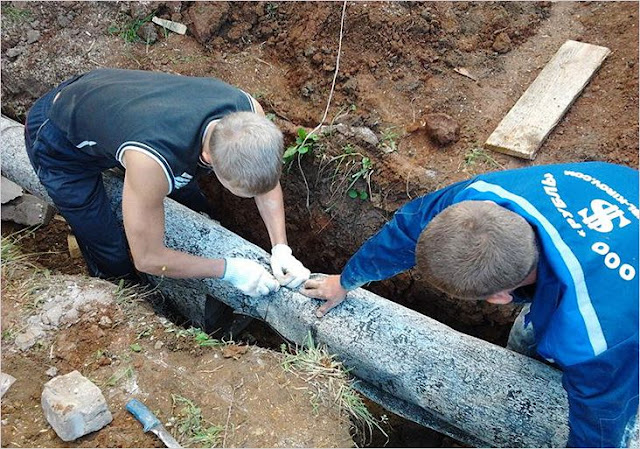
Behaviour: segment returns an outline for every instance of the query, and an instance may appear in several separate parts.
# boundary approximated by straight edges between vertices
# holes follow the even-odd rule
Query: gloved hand
[[[277,244],[272,249],[270,262],[273,274],[280,284],[292,288],[296,288],[303,282],[309,279],[310,275],[310,271],[299,261],[292,255],[292,251],[290,247],[284,244]]]
[[[254,297],[265,295],[278,290],[280,286],[278,282],[266,269],[256,262],[251,260],[240,258],[225,258],[225,272],[221,279],[230,283],[247,295]]]

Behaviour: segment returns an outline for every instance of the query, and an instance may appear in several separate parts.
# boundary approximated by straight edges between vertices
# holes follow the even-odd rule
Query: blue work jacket
[[[450,205],[469,200],[490,200],[524,217],[536,232],[540,253],[536,283],[530,312],[525,319],[534,326],[538,355],[555,364],[563,371],[563,385],[568,394],[570,435],[567,445],[573,447],[618,447],[625,444],[625,428],[638,412],[638,278],[638,171],[627,167],[599,162],[585,162],[532,167],[484,174],[413,200],[398,210],[392,220],[362,246],[346,265],[341,276],[341,285],[348,291],[371,281],[386,279],[415,266],[415,251],[418,238],[433,217]]]

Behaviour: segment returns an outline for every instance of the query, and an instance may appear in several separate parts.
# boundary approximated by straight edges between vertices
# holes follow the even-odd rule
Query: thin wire
[[[303,141],[300,145],[301,148],[304,145],[310,136],[318,131],[326,119],[329,110],[335,87],[340,61],[342,44],[344,24],[346,13],[347,0],[344,0],[343,5],[341,19],[338,50],[336,61],[336,65],[329,96],[323,116],[320,122],[312,131],[308,133]],[[309,211],[310,205],[310,194],[308,184],[305,176],[300,165],[300,158],[298,153],[298,165],[302,174],[307,190],[306,206]]]
[[[312,131],[308,133],[303,142],[301,146],[305,143],[309,136],[315,133],[323,124],[327,116],[329,110],[335,87],[337,76],[339,69],[340,60],[343,35],[344,24],[346,13],[347,0],[344,0],[343,5],[340,29],[339,42],[338,51],[336,61],[336,66],[333,78],[330,92],[326,108],[325,109],[324,114],[320,122]]]

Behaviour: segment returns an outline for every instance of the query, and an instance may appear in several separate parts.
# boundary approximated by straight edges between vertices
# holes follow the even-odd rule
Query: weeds
[[[155,11],[142,19],[131,19],[126,21],[122,24],[116,24],[109,26],[107,30],[110,35],[117,35],[123,39],[127,43],[134,43],[144,41],[137,35],[138,31],[145,23],[150,22],[155,14]]]
[[[172,327],[165,330],[168,333],[175,332],[176,336],[182,338],[192,338],[197,345],[201,347],[213,347],[217,348],[225,346],[234,342],[232,341],[225,341],[211,338],[208,334],[199,328],[191,327],[187,329],[177,329]]]
[[[39,309],[46,301],[45,295],[41,295],[37,297],[30,303],[25,304],[25,309],[32,312]],[[25,291],[21,296],[31,296],[43,287],[39,285],[36,285]]]
[[[288,351],[286,345],[281,345],[281,350],[284,355],[282,366],[284,370],[302,378],[313,387],[315,391],[310,400],[313,409],[317,412],[319,405],[329,398],[332,403],[338,406],[341,411],[347,414],[358,431],[368,430],[370,438],[374,427],[381,431],[384,435],[388,437],[386,433],[381,427],[378,420],[370,413],[362,399],[353,387],[355,381],[349,376],[349,370],[343,366],[342,362],[336,360],[334,355],[329,354],[325,346],[316,345],[309,332],[301,347],[297,347],[293,353]]]
[[[371,189],[371,176],[373,172],[373,165],[370,158],[363,156],[360,162],[360,169],[355,173],[351,175],[352,180],[351,183],[347,189],[347,193],[351,199],[359,198],[365,200],[370,197]],[[359,190],[352,188],[359,179],[365,180],[369,190],[369,194],[364,190]]]
[[[274,19],[277,15],[278,10],[279,6],[278,3],[272,2],[268,2],[265,6],[265,12],[268,19]]]
[[[154,327],[148,326],[143,329],[143,330],[139,332],[136,338],[138,340],[149,337],[153,334],[153,328]]]
[[[8,329],[3,330],[1,334],[1,340],[4,342],[10,342],[14,340],[17,334],[18,333],[16,329],[12,328],[8,328]]]
[[[15,269],[19,266],[26,266],[34,270],[38,275],[42,275],[47,278],[50,274],[49,269],[42,270],[30,261],[40,255],[45,254],[56,254],[52,251],[33,253],[23,253],[20,248],[20,241],[25,238],[30,237],[38,228],[32,228],[32,229],[17,231],[1,238],[0,251],[0,260],[2,264],[2,274],[12,274]]]
[[[133,284],[127,283],[124,279],[120,279],[116,288],[115,297],[116,303],[121,306],[126,306],[131,305],[135,302],[143,301],[151,297],[159,291],[158,286],[150,287],[139,284]]]
[[[389,153],[397,151],[397,146],[396,141],[400,134],[394,131],[395,127],[389,127],[383,130],[382,137],[379,144],[379,148],[385,153]]]
[[[2,7],[2,16],[6,17],[9,21],[17,23],[21,23],[27,20],[31,17],[31,12],[27,10],[18,8],[8,5]]]
[[[285,164],[289,164],[289,168],[296,155],[300,159],[303,155],[312,151],[317,144],[319,137],[317,134],[310,134],[303,128],[299,128],[297,132],[297,136],[294,144],[290,145],[284,153],[283,156],[283,160]]]
[[[3,271],[8,268],[13,268],[17,264],[26,260],[29,256],[22,253],[18,244],[19,240],[15,237],[15,233],[8,236],[2,236],[1,240],[0,255],[2,262]]]
[[[466,168],[472,166],[479,162],[484,163],[488,165],[493,168],[502,168],[502,165],[498,162],[482,148],[476,147],[466,153],[462,165]]]
[[[125,379],[129,379],[133,378],[134,372],[132,366],[127,367],[123,368],[118,371],[111,376],[105,383],[106,386],[113,387],[118,384],[121,380]]]
[[[324,173],[330,166],[334,166],[331,176],[331,182],[329,189],[331,195],[328,202],[330,209],[339,196],[346,195],[353,199],[359,198],[364,201],[372,196],[371,179],[374,170],[374,166],[370,158],[356,151],[352,144],[347,144],[343,147],[342,154],[327,159],[320,164],[318,179],[322,179]],[[356,188],[357,181],[364,181],[367,186],[363,188]]]
[[[189,445],[198,444],[202,447],[216,447],[220,442],[220,433],[225,429],[221,426],[211,425],[212,424],[203,419],[201,408],[196,406],[192,401],[179,395],[171,395],[173,403],[172,408],[181,407],[176,414],[172,412],[173,416],[174,435],[176,439],[185,445]]]

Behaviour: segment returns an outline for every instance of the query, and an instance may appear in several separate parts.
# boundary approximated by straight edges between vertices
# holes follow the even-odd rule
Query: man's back
[[[340,278],[341,286],[348,291],[372,280],[386,279],[415,265],[415,250],[421,234],[433,218],[449,206],[465,201],[491,201],[523,217],[535,229],[540,252],[535,290],[529,318],[534,327],[538,354],[560,366],[564,373],[563,384],[568,393],[570,408],[570,446],[610,447],[621,445],[625,428],[638,411],[638,172],[626,167],[596,162],[540,166],[484,174],[411,201],[397,211],[392,220],[362,246],[346,265]]]

